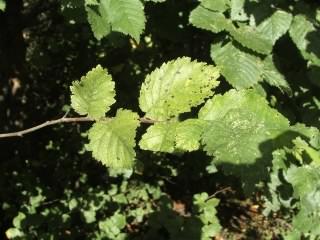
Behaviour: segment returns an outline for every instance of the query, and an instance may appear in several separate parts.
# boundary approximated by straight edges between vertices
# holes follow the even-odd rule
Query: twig
[[[87,117],[78,117],[68,118],[65,116],[69,113],[67,112],[64,116],[58,119],[54,120],[47,121],[41,124],[24,130],[13,132],[8,133],[4,133],[0,134],[0,138],[19,137],[21,137],[26,134],[36,131],[45,127],[57,124],[63,123],[67,123],[86,122],[90,122],[95,121],[94,119]],[[142,123],[152,124],[158,121],[155,120],[152,120],[147,118],[141,118],[138,120]]]
[[[226,187],[222,189],[217,191],[213,194],[209,196],[206,200],[206,201],[210,200],[210,199],[215,197],[217,194],[229,191],[232,191],[232,188],[230,187]]]

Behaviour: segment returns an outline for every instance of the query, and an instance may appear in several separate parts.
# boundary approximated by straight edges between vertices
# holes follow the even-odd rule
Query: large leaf
[[[300,51],[304,58],[310,61],[314,65],[320,66],[320,31],[316,29],[312,22],[306,19],[306,17],[302,15],[298,15],[294,17],[294,18],[291,26],[289,32],[292,39],[295,44]]]
[[[99,40],[103,37],[109,34],[111,30],[120,32],[132,36],[135,40],[139,42],[140,37],[145,27],[145,21],[146,21],[144,12],[143,5],[139,0],[102,0],[98,3],[96,0],[86,1],[86,8],[88,16],[88,20],[90,24],[95,37]]]
[[[292,91],[288,83],[285,78],[278,70],[274,63],[272,55],[269,56],[264,59],[263,64],[263,75],[265,80],[272,86],[274,86],[280,89],[280,90],[289,94],[291,94]]]
[[[211,11],[213,10],[208,9],[201,5],[200,4],[197,8],[192,11],[189,18],[189,22],[194,26],[203,29],[211,31],[215,33],[217,33],[229,28],[232,23],[231,22],[231,21],[226,19],[223,13],[217,12]]]
[[[140,0],[110,0],[110,7],[112,30],[117,31],[127,34],[131,35],[139,43],[140,36],[145,28],[145,23],[146,19],[144,13],[143,5]]]
[[[239,91],[231,90],[222,96],[218,95],[206,103],[199,113],[199,118],[208,121],[208,126],[205,130],[203,136],[202,141],[205,146],[204,149],[208,154],[214,156],[216,165],[221,163],[226,173],[233,174],[241,177],[243,181],[244,187],[247,191],[251,190],[256,182],[265,178],[267,173],[266,168],[271,160],[269,155],[273,149],[273,139],[285,131],[289,129],[289,121],[275,110],[269,107],[266,100],[252,90],[245,90]]]
[[[217,45],[212,45],[211,52],[211,56],[216,65],[221,69],[221,73],[232,86],[238,89],[249,88],[257,83],[262,80],[261,75],[262,77],[263,67],[261,60],[257,57],[253,55],[240,50],[239,48],[235,47],[231,42],[221,47],[222,46]]]
[[[97,119],[103,117],[110,107],[115,101],[115,91],[114,89],[115,85],[112,79],[111,75],[107,74],[109,73],[99,65],[87,73],[87,75],[82,77],[80,81],[75,81],[72,83],[71,90],[72,93],[71,98],[71,105],[75,110],[75,111],[81,115],[87,115],[92,118]]]
[[[265,20],[257,27],[257,31],[267,38],[272,42],[272,45],[282,36],[288,31],[292,20],[292,15],[289,13],[284,11],[278,10],[270,17]]]
[[[92,155],[103,164],[108,167],[120,169],[132,168],[135,158],[136,154],[134,150],[135,145],[135,141],[136,129],[139,125],[139,116],[135,113],[128,110],[124,110],[120,109],[117,113],[116,117],[108,121],[104,121],[96,122],[89,131],[88,137],[90,141],[88,145],[88,150],[92,151]]]
[[[146,113],[146,117],[156,120],[163,120],[172,118],[182,113],[190,111],[192,107],[197,106],[203,102],[205,98],[213,95],[212,89],[219,84],[216,80],[219,76],[219,71],[216,67],[193,61],[187,57],[183,57],[163,64],[161,67],[155,70],[147,76],[141,88],[139,100],[140,108]]]

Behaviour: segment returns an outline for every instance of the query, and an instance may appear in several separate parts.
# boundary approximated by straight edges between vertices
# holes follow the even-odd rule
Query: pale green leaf
[[[178,123],[174,122],[169,122],[165,123],[158,122],[160,123],[156,123],[148,128],[146,133],[142,136],[142,138],[139,143],[139,145],[141,149],[153,151],[158,152],[166,152],[170,153],[174,152],[175,148],[175,142],[176,128]]]
[[[279,72],[274,63],[272,55],[269,56],[264,59],[263,64],[263,74],[264,78],[268,84],[269,83],[272,86],[274,86],[278,88],[283,92],[290,94],[292,93],[292,91],[288,83],[283,75]]]
[[[289,13],[284,11],[278,10],[273,14],[273,15],[265,20],[257,27],[257,31],[267,38],[272,42],[272,45],[274,45],[276,41],[288,31],[290,27],[292,19],[292,15]]]
[[[88,72],[86,76],[81,77],[81,81],[73,81],[71,88],[71,105],[76,112],[81,115],[87,115],[92,118],[97,119],[103,117],[110,107],[115,101],[115,91],[114,89],[115,85],[112,79],[111,75],[107,74],[109,73],[99,65]]]
[[[233,174],[242,178],[245,190],[251,190],[256,182],[265,178],[267,173],[266,168],[271,160],[267,154],[273,151],[273,139],[285,131],[289,128],[289,121],[275,110],[269,107],[266,100],[251,90],[245,90],[239,91],[231,90],[222,96],[217,95],[206,103],[199,113],[199,118],[208,121],[208,126],[204,131],[202,142],[205,145],[204,150],[210,155],[215,156],[215,164],[222,164],[225,172],[229,174]]]
[[[199,119],[188,119],[178,124],[176,130],[176,136],[175,140],[176,142],[176,146],[179,150],[188,151],[193,151],[198,150],[200,146],[200,142],[202,134],[206,125],[206,121],[203,121]]]
[[[314,65],[320,66],[320,31],[316,29],[312,22],[306,19],[306,17],[302,15],[296,15],[294,18],[289,31],[291,38],[297,47],[300,51],[303,57],[308,60]]]
[[[0,11],[4,11],[6,7],[6,4],[5,0],[0,0]]]
[[[208,9],[216,11],[222,12],[226,11],[229,8],[230,4],[230,0],[200,0],[202,6]]]
[[[243,27],[229,29],[229,32],[232,37],[243,46],[248,48],[258,53],[265,54],[269,54],[272,50],[273,45],[271,40],[270,39],[259,32],[258,32],[256,28],[248,26],[241,26]]]
[[[234,21],[244,21],[248,20],[248,17],[244,10],[245,0],[231,0],[231,19]]]
[[[219,76],[219,72],[217,68],[211,65],[207,65],[204,63],[193,61],[187,57],[183,57],[163,64],[160,68],[158,68],[148,75],[141,87],[139,100],[140,108],[146,113],[146,117],[156,120],[165,120],[176,116],[182,113],[190,111],[192,107],[197,106],[205,101],[204,99],[213,95],[212,89],[219,84],[216,80]]]
[[[123,169],[132,168],[133,166],[136,154],[134,150],[135,145],[135,141],[136,129],[139,125],[139,116],[135,113],[131,111],[127,110],[119,109],[117,113],[116,117],[108,121],[104,121],[96,122],[89,131],[88,137],[90,141],[88,145],[88,149],[92,152],[93,157],[99,161],[105,166],[117,169]]]
[[[261,60],[255,56],[240,50],[231,43],[229,43],[221,47],[222,46],[217,45],[212,45],[211,52],[211,57],[216,64],[220,69],[221,73],[226,79],[233,87],[238,89],[249,88],[257,83],[262,80],[261,75],[262,77],[263,67]]]
[[[203,29],[217,33],[230,28],[230,25],[232,25],[231,21],[226,19],[223,13],[213,11],[208,9],[201,5],[200,4],[197,8],[192,11],[189,18],[189,22],[194,26]]]
[[[121,32],[125,34],[128,34],[134,38],[138,42],[143,31],[145,27],[145,22],[146,20],[144,12],[144,7],[140,0],[110,0],[110,11],[112,30]]]
[[[108,35],[111,31],[111,26],[109,8],[110,10],[109,4],[110,0],[104,0],[99,3],[98,3],[94,1],[88,1],[86,6],[85,6],[87,13],[88,21],[91,27],[91,29],[95,37],[95,38],[99,40]]]

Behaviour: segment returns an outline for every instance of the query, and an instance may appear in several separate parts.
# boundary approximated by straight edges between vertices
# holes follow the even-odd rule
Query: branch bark
[[[52,125],[64,123],[68,123],[87,122],[91,122],[95,121],[94,119],[87,117],[75,117],[71,118],[64,117],[54,120],[50,120],[43,123],[30,128],[19,131],[7,133],[4,133],[0,134],[0,138],[19,137],[23,137],[23,135],[27,134]],[[145,118],[141,118],[139,119],[141,123],[153,124],[153,123],[157,122],[157,121]]]

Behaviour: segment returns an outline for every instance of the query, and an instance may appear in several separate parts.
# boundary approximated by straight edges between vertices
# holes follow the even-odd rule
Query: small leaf
[[[132,111],[120,109],[117,112],[117,116],[109,121],[103,121],[95,123],[91,128],[88,135],[90,141],[88,147],[92,153],[93,157],[102,162],[105,166],[118,169],[123,169],[132,168],[135,158],[136,154],[134,150],[135,144],[135,139],[136,129],[139,125],[138,115]]]
[[[219,76],[219,71],[216,67],[193,61],[187,57],[182,57],[164,64],[147,76],[140,90],[139,104],[141,109],[146,113],[146,117],[156,120],[164,120],[172,118],[182,113],[190,111],[192,107],[197,106],[202,103],[204,99],[213,95],[212,89],[219,84],[216,80]]]
[[[220,68],[221,73],[231,85],[235,88],[240,89],[248,88],[263,80],[261,79],[263,67],[261,60],[255,56],[240,50],[231,43],[229,43],[221,47],[222,46],[217,45],[212,45],[211,52],[211,57],[216,64]]]
[[[114,97],[115,97],[114,83],[111,76],[108,72],[99,65],[97,67],[88,72],[86,76],[82,77],[80,81],[75,81],[72,83],[71,90],[72,93],[71,98],[71,105],[76,112],[81,115],[87,115],[92,118],[97,119],[103,117],[110,107],[115,101]]]
[[[142,138],[139,143],[140,148],[144,150],[173,153],[175,149],[175,135],[177,124],[176,122],[168,123],[170,122],[166,123],[156,123],[148,128],[146,133],[142,136]]]

